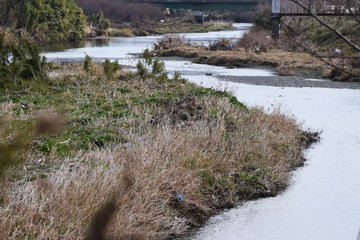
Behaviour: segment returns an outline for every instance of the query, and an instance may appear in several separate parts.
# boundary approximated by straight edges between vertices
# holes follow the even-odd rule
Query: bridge
[[[130,2],[137,3],[141,3],[158,4],[162,6],[162,8],[177,9],[184,9],[200,10],[204,10],[233,9],[254,9],[259,3],[264,1],[258,0],[133,0]],[[271,0],[267,0],[265,1],[271,3]]]

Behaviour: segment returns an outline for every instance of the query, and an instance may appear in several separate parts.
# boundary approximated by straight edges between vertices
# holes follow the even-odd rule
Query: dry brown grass
[[[227,21],[219,20],[211,20],[209,21],[204,23],[204,25],[208,26],[223,27],[230,27],[228,26],[232,24]]]
[[[231,51],[218,51],[212,52],[202,47],[178,47],[164,51],[159,51],[158,54],[161,55],[168,56],[176,54],[178,56],[185,57],[189,57],[189,52],[193,53],[191,57],[197,57],[197,61],[199,62],[216,65],[239,67],[246,65],[248,66],[259,65],[281,66],[285,66],[288,68],[296,68],[300,67],[309,68],[317,68],[325,65],[319,60],[306,53],[290,52],[277,49],[270,49],[265,52],[257,53],[252,51],[248,51],[242,48]]]
[[[133,140],[131,144],[86,153],[80,152],[75,158],[63,163],[60,169],[56,170],[46,179],[38,179],[33,182],[10,183],[4,190],[8,199],[4,202],[1,216],[0,233],[8,239],[54,239],[58,238],[71,239],[81,239],[84,235],[84,228],[88,225],[95,210],[114,194],[116,197],[117,209],[115,217],[109,227],[108,234],[115,237],[128,236],[135,233],[144,233],[148,236],[158,239],[174,234],[180,234],[187,230],[190,224],[197,224],[198,219],[191,215],[187,216],[186,209],[176,209],[171,205],[176,204],[176,193],[185,194],[185,208],[191,205],[205,216],[199,216],[206,219],[211,213],[213,208],[222,205],[234,204],[240,200],[247,191],[242,192],[242,187],[249,187],[247,183],[241,186],[243,180],[236,175],[242,173],[260,177],[258,186],[273,194],[284,187],[287,183],[289,169],[301,162],[299,145],[292,146],[299,133],[294,122],[284,120],[281,116],[275,115],[268,117],[258,110],[251,114],[246,114],[240,122],[233,126],[226,126],[225,118],[208,123],[199,122],[185,129],[173,129],[169,126],[163,126],[144,136],[127,136]],[[243,128],[230,140],[225,138],[226,127],[234,127]],[[202,177],[205,172],[220,182],[209,187]],[[213,188],[219,188],[219,195],[214,194]],[[222,181],[226,181],[228,186],[224,187]],[[231,109],[226,103],[225,108]]]
[[[283,76],[291,76],[300,74],[303,74],[303,70],[307,70],[310,74],[311,70],[315,76],[328,68],[324,63],[315,57],[307,53],[296,51],[291,51],[289,46],[284,46],[288,43],[281,41],[274,41],[268,31],[264,31],[254,30],[244,36],[239,43],[230,50],[227,47],[228,43],[226,39],[218,42],[221,47],[212,47],[190,46],[186,45],[180,46],[169,46],[166,48],[156,49],[156,54],[160,56],[176,56],[190,58],[194,58],[194,62],[220,66],[233,67],[269,66],[275,67],[279,74]]]
[[[224,208],[231,207],[243,200],[275,195],[287,185],[290,171],[304,161],[300,153],[305,146],[301,140],[302,133],[294,119],[289,119],[278,112],[266,114],[260,109],[245,110],[232,102],[229,98],[221,98],[210,95],[199,96],[195,94],[196,90],[192,85],[172,82],[140,81],[110,81],[100,86],[95,84],[99,80],[72,76],[68,82],[77,88],[74,92],[64,91],[64,97],[74,96],[78,100],[74,104],[69,121],[81,112],[76,106],[93,94],[106,100],[111,103],[120,98],[129,104],[133,112],[130,116],[116,119],[102,116],[96,117],[91,122],[91,126],[108,126],[127,137],[126,143],[109,144],[101,148],[80,149],[71,157],[63,158],[55,154],[46,156],[33,152],[27,156],[29,162],[37,163],[39,159],[47,158],[48,168],[46,178],[9,180],[1,182],[0,229],[1,239],[83,239],[94,217],[106,202],[113,199],[113,204],[107,209],[115,209],[113,215],[109,214],[109,223],[106,229],[106,239],[167,239],[171,236],[183,234],[191,228],[200,226],[211,215]],[[155,91],[163,90],[162,94],[168,94],[175,89],[181,89],[189,95],[150,106],[145,110],[131,101],[137,95],[123,94],[112,90],[121,87],[131,89],[133,93],[148,96]],[[17,115],[11,111],[11,103],[2,103],[0,109],[14,119]],[[184,201],[180,202],[176,199],[179,192],[184,195]]]

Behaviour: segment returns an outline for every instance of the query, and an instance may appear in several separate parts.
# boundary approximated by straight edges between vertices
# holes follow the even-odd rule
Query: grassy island
[[[110,239],[167,239],[172,236],[179,236],[193,228],[201,226],[208,218],[225,208],[230,208],[246,200],[276,195],[287,186],[291,170],[303,164],[302,151],[314,137],[299,129],[298,123],[278,112],[267,114],[260,109],[247,107],[230,94],[212,89],[199,87],[187,81],[177,74],[170,78],[165,74],[162,61],[149,58],[139,63],[135,72],[120,68],[116,62],[92,63],[89,57],[84,63],[58,64],[53,65],[48,77],[44,76],[26,80],[20,79],[14,82],[2,82],[0,90],[0,112],[1,120],[0,139],[1,187],[0,202],[0,234],[6,239],[82,239],[86,236],[106,236]]]

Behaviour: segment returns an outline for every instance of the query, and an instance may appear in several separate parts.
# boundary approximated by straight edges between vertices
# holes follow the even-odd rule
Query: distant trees
[[[158,21],[163,17],[162,12],[160,6],[153,5],[147,4],[142,4],[128,3],[124,0],[77,0],[79,4],[84,10],[87,15],[96,14],[102,11],[104,13],[105,17],[110,18],[112,22],[116,23],[125,22],[134,23],[138,23],[142,21]]]
[[[107,19],[105,17],[102,11],[100,11],[100,12],[96,14],[92,14],[88,16],[88,22],[97,27],[105,30],[109,28],[110,26],[110,21]]]
[[[2,26],[12,27],[18,29],[22,29],[42,40],[47,41],[74,40],[83,38],[85,34],[86,18],[81,8],[72,0],[34,0],[30,1],[26,0],[0,0],[0,22]]]

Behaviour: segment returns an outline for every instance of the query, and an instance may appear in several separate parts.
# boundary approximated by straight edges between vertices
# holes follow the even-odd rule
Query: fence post
[[[276,39],[279,39],[280,33],[280,21],[281,17],[280,12],[280,0],[272,0],[272,37]]]

